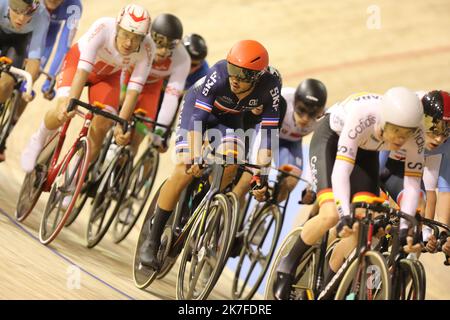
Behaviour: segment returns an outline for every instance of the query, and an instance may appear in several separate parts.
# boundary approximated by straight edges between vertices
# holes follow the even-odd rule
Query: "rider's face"
[[[126,56],[131,54],[132,53],[137,51],[144,37],[140,35],[129,32],[119,27],[117,31],[116,45],[118,50],[121,55]]]
[[[30,15],[25,12],[18,12],[14,10],[11,7],[10,12],[10,20],[12,25],[16,30],[20,30],[21,29],[31,21],[32,17],[32,15]]]
[[[47,9],[50,10],[54,10],[58,8],[64,1],[65,0],[45,0],[45,4]]]
[[[383,133],[383,140],[386,144],[389,150],[399,150],[412,135],[416,129],[400,127],[388,123],[385,126]]]
[[[234,94],[238,94],[246,92],[252,87],[252,84],[253,83],[240,80],[237,78],[233,76],[229,76],[229,81],[231,90]]]

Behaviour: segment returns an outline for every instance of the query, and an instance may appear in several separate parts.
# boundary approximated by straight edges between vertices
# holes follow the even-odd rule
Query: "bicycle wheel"
[[[416,269],[418,272],[420,283],[420,297],[424,297],[421,299],[425,299],[426,295],[426,272],[424,267],[422,263],[418,260],[413,260],[417,267]]]
[[[34,170],[31,172],[26,174],[23,182],[20,191],[15,213],[15,216],[18,221],[22,222],[26,219],[33,209],[39,198],[43,190],[42,189],[45,183],[50,165],[50,162],[52,158],[58,142],[56,134],[43,149],[39,155]]]
[[[232,291],[232,299],[242,299],[247,300],[251,299],[259,287],[263,279],[270,264],[281,231],[282,223],[281,213],[277,205],[269,205],[262,208],[256,215],[250,226],[249,230],[245,235],[244,240],[244,244],[241,250],[237,267],[233,280]],[[257,279],[248,287],[249,280],[252,275]],[[244,280],[240,280],[241,276]]]
[[[13,126],[15,116],[17,112],[17,106],[19,101],[20,95],[19,91],[15,89],[12,94],[10,98],[5,102],[3,106],[0,105],[0,146],[4,146],[6,144],[6,140]]]
[[[55,239],[63,227],[72,209],[81,190],[88,167],[89,151],[88,142],[87,138],[82,138],[77,143],[74,148],[69,151],[69,153],[64,160],[52,185],[49,197],[41,220],[39,232],[40,240],[43,244],[48,244]]]
[[[161,189],[164,183],[164,181],[154,195],[146,214],[141,228],[138,236],[138,240],[136,245],[134,253],[133,266],[133,277],[135,285],[140,289],[144,289],[150,285],[156,278],[158,272],[152,269],[147,268],[140,263],[140,251],[143,246],[148,246],[148,242],[150,227],[154,215],[157,202]]]
[[[132,169],[132,157],[130,151],[124,147],[116,154],[101,181],[95,197],[93,203],[90,214],[86,233],[87,247],[92,248],[98,244],[103,238],[108,230],[116,215],[122,200],[125,194],[126,188]]]
[[[126,238],[139,218],[147,203],[154,183],[158,168],[159,162],[159,153],[153,148],[149,148],[140,158],[134,167],[130,176],[124,200],[121,204],[113,224],[113,237],[115,243],[119,243]]]
[[[90,165],[83,186],[72,211],[66,222],[65,227],[69,227],[76,219],[79,215],[83,209],[89,197],[95,197],[95,191],[98,187],[103,165],[105,161],[106,155],[112,140],[113,136],[113,129],[110,129],[107,134],[104,144],[102,146],[100,153],[95,162],[95,163]]]
[[[177,299],[186,300],[201,300],[206,299],[216,283],[222,271],[226,257],[226,253],[230,236],[231,222],[231,214],[228,200],[226,196],[222,194],[218,194],[213,197],[209,208],[202,208],[207,211],[200,214],[196,220],[192,229],[191,229],[186,241],[179,268],[176,295]]]
[[[338,300],[389,300],[391,296],[391,283],[385,259],[382,254],[376,251],[367,251],[363,256],[354,260],[344,272],[342,279],[336,292],[335,299]]]
[[[423,281],[420,277],[421,273],[420,267],[415,261],[408,259],[401,259],[398,263],[395,271],[393,277],[393,300],[425,300],[425,290],[423,290],[422,285]]]
[[[314,245],[304,254],[296,270],[295,279],[291,289],[291,298],[294,300],[314,300],[314,281],[317,270],[317,262],[318,246]],[[291,250],[294,243],[301,234],[303,227],[297,227],[289,233],[283,241],[276,255],[275,261],[273,263],[269,273],[265,289],[265,300],[274,300],[273,292],[273,288],[277,275],[277,270],[282,258]]]

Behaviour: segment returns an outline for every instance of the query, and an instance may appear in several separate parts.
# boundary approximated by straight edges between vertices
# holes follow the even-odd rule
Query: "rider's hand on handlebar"
[[[50,91],[49,92],[50,86],[51,84],[49,80],[47,79],[44,83],[42,87],[41,86],[41,90],[44,96],[47,100],[53,100],[56,94],[55,90],[53,89]]]
[[[67,109],[63,108],[65,109],[59,113],[57,117],[58,121],[61,121],[59,122],[63,123],[72,118],[76,115],[76,110],[70,111],[72,112],[67,112]]]
[[[353,223],[352,217],[348,216],[344,216],[342,217],[341,217],[339,222],[337,226],[337,233],[339,237],[343,238],[348,237],[355,233],[357,233],[359,227],[359,223]]]
[[[122,127],[120,125],[116,125],[114,129],[114,136],[116,143],[123,146],[128,144],[130,142],[131,136],[131,132],[129,131],[124,134],[123,131]]]
[[[191,159],[190,163],[186,164],[186,171],[185,169],[186,174],[192,175],[192,176],[196,177],[200,177],[204,168],[202,159],[200,157],[196,157],[192,159]]]
[[[429,252],[432,253],[436,252],[437,248],[437,240],[435,236],[434,235],[430,235],[426,244],[426,245],[425,249]]]
[[[309,205],[314,203],[317,197],[316,192],[307,188],[302,191],[302,200],[301,198],[300,204],[302,204]]]
[[[256,200],[260,202],[267,200],[267,195],[268,189],[267,182],[263,182],[260,175],[254,175],[251,180],[250,184],[251,184],[252,191],[251,192]]]

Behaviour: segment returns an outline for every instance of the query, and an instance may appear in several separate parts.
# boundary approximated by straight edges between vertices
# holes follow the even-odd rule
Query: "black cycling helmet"
[[[172,40],[181,40],[183,35],[183,27],[181,21],[175,16],[171,14],[159,14],[155,19],[151,27],[151,34],[155,33],[166,37]]]
[[[448,92],[439,90],[435,90],[427,93],[422,97],[422,102],[424,109],[424,114],[432,118],[434,122],[445,120],[450,120],[446,119],[450,114],[450,96]]]
[[[203,60],[206,58],[207,54],[207,46],[205,41],[203,37],[197,34],[193,33],[188,35],[183,38],[183,44],[188,52],[192,60]]]
[[[280,74],[279,70],[272,66],[268,66],[267,69],[267,71],[276,77],[280,83],[281,88],[282,86],[282,81],[281,72]]]
[[[300,113],[306,113],[311,116],[315,116],[321,112],[326,105],[327,97],[327,91],[325,85],[321,81],[314,79],[306,79],[300,83],[297,88],[294,95],[294,108],[295,112]]]

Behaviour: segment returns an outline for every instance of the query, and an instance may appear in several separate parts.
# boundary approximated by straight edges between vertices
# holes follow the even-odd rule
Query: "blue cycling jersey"
[[[62,27],[62,29],[57,48],[51,65],[48,73],[55,76],[59,71],[65,56],[65,55],[70,48],[78,26],[78,22],[81,17],[82,11],[81,0],[65,0],[58,8],[53,11],[49,12],[51,20],[46,39],[45,50],[42,56],[41,67],[44,68],[48,62],[56,42],[57,37]]]
[[[187,90],[198,80],[206,75],[209,69],[209,66],[206,60],[205,59],[202,63],[201,67],[193,73],[189,75],[187,79],[186,80],[185,86],[185,90]]]
[[[33,15],[29,23],[19,30],[16,29],[12,26],[9,15],[9,0],[0,0],[0,29],[7,34],[23,34],[32,33],[28,51],[28,59],[40,59],[44,51],[45,40],[50,20],[49,14],[44,6],[40,5],[36,12]]]

